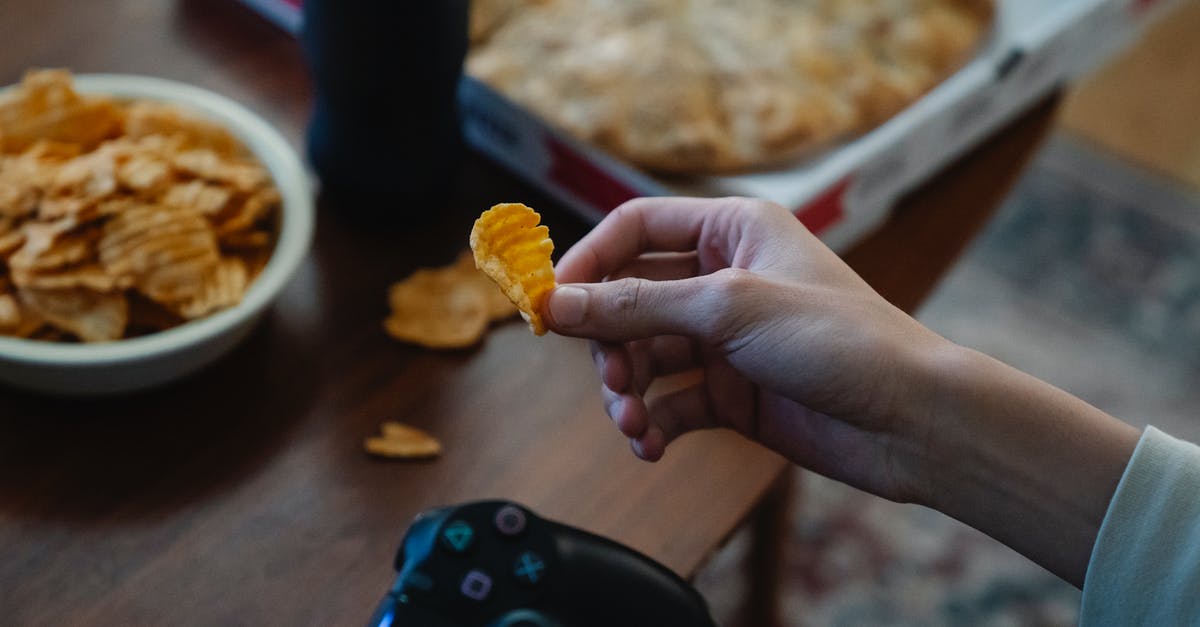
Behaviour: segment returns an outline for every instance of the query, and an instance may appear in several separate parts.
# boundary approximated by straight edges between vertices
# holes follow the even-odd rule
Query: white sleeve
[[[1092,552],[1083,588],[1080,625],[1200,625],[1200,447],[1174,438],[1149,426],[1142,435],[1111,501]]]

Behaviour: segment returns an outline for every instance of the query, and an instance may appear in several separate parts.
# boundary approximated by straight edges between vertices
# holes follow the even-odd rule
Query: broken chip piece
[[[417,428],[395,421],[386,421],[381,426],[382,436],[375,436],[364,439],[364,449],[371,455],[392,459],[424,459],[438,456],[442,451],[442,444],[431,435]]]
[[[463,348],[476,344],[486,332],[489,321],[485,297],[470,285],[459,280],[445,269],[420,269],[406,279],[393,285],[388,292],[392,313],[384,322],[385,329],[393,338],[431,348]]]
[[[474,345],[484,336],[490,322],[505,319],[518,311],[492,280],[475,268],[473,257],[469,251],[464,251],[453,264],[437,268],[420,269],[404,280],[391,285],[388,297],[391,313],[384,323],[385,331],[395,339],[432,348],[462,348]]]
[[[522,203],[501,203],[483,212],[475,222],[470,235],[470,244],[477,267],[499,285],[509,300],[515,304],[536,335],[543,335],[546,331],[541,312],[549,293],[556,285],[551,257],[553,245],[545,225],[539,225],[540,215]]]

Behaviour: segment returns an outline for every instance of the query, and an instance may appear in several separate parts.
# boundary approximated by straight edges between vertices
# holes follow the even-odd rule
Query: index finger
[[[626,202],[609,214],[590,232],[564,254],[556,268],[557,282],[562,283],[597,282],[633,261],[644,252],[683,252],[695,250],[706,223],[715,208],[722,206],[724,199],[669,197],[645,197]]]

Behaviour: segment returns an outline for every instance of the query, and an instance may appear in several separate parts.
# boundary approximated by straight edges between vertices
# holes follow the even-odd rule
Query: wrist
[[[1094,540],[1114,490],[1140,434],[1137,429],[1059,389],[974,350],[950,344],[928,355],[929,401],[921,447],[919,478],[914,484],[914,501],[936,509],[987,533],[1076,585],[1081,583]]]
[[[904,391],[892,405],[889,417],[893,466],[897,469],[899,500],[934,507],[939,489],[940,474],[947,464],[953,464],[963,448],[959,441],[963,434],[957,429],[946,429],[944,423],[953,420],[958,403],[951,397],[963,386],[954,383],[954,379],[961,377],[973,367],[975,352],[935,335],[933,341],[909,345],[901,370],[909,374],[900,386]]]

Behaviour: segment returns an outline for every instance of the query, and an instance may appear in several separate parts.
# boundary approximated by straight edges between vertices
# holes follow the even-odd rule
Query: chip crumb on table
[[[170,328],[238,304],[269,258],[274,243],[281,197],[266,169],[221,125],[172,104],[77,93],[67,70],[28,71],[18,86],[0,96],[0,335],[55,341],[111,341]]]
[[[367,453],[376,457],[391,459],[426,459],[436,457],[442,453],[442,444],[430,434],[415,427],[395,421],[388,421],[381,424],[381,435],[368,437],[364,441],[364,448]]]

